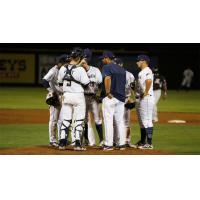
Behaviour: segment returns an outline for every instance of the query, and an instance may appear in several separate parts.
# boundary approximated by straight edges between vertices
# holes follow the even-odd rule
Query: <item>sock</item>
[[[97,130],[100,142],[103,141],[103,133],[102,124],[95,124],[96,126],[96,130]]]
[[[89,142],[88,141],[88,125],[89,124],[85,123],[84,135],[85,141]]]
[[[150,127],[146,129],[147,131],[147,143],[151,145],[152,143],[153,127]]]
[[[141,128],[140,131],[141,129],[141,143],[144,144],[146,143],[146,139],[147,133],[145,128]]]

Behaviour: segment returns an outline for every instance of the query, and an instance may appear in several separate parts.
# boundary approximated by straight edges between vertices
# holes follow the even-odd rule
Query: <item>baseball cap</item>
[[[68,55],[67,54],[63,54],[61,55],[56,57],[56,63],[65,63],[68,57]]]
[[[92,55],[92,51],[91,50],[87,48],[88,49],[84,49],[83,57],[86,59],[88,60],[86,61],[91,61]]]
[[[102,56],[99,57],[99,59],[108,58],[113,59],[115,57],[113,53],[110,51],[104,51],[102,55]]]
[[[140,55],[137,57],[137,61],[145,61],[150,62],[150,60],[149,56],[145,55]]]
[[[114,61],[117,65],[123,65],[123,63],[122,59],[118,58],[115,58]]]

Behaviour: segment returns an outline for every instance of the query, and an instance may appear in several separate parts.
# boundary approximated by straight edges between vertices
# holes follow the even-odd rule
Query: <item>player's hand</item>
[[[113,97],[114,96],[110,93],[108,93],[107,96],[109,99],[112,99]]]
[[[148,96],[148,93],[146,92],[144,92],[143,96],[142,94],[142,99],[147,96]]]

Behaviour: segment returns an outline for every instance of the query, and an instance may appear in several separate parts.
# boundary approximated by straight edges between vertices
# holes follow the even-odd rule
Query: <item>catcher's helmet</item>
[[[71,52],[70,57],[74,59],[79,58],[81,58],[82,60],[83,56],[83,50],[81,48],[78,47],[74,48]]]

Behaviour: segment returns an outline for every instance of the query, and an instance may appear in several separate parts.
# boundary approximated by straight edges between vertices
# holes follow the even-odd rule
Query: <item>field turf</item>
[[[200,125],[192,125],[184,124],[186,125],[172,124],[156,124],[154,134],[154,144],[155,148],[161,150],[169,152],[175,154],[200,154]],[[17,125],[11,124],[6,125],[4,124],[0,124],[0,148],[27,147],[31,146],[44,145],[48,144],[48,128],[47,124],[21,124]],[[46,91],[42,88],[0,88],[0,109],[47,109],[46,103],[44,103]],[[179,92],[175,91],[169,91],[168,95],[168,99],[165,101],[161,100],[159,104],[159,111],[175,112],[179,112],[200,113],[199,98],[200,100],[200,91],[195,91],[187,92],[183,91]],[[137,124],[132,126],[132,142],[136,142],[139,138],[139,127]]]

